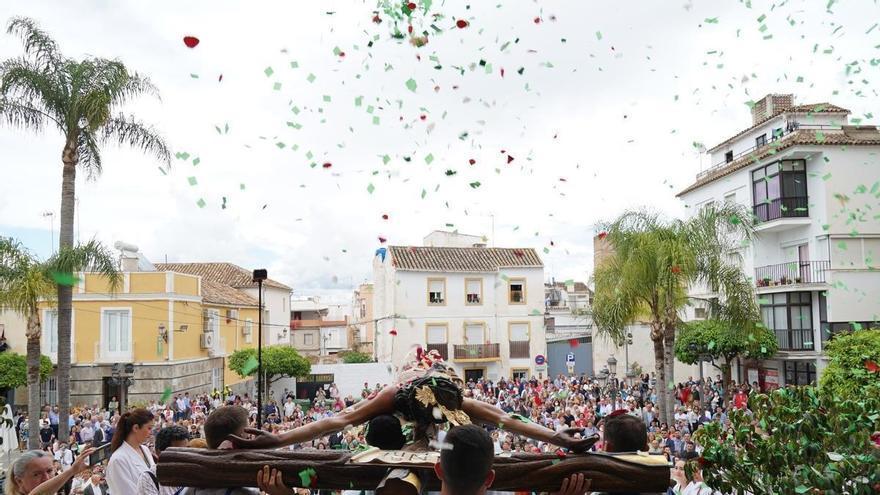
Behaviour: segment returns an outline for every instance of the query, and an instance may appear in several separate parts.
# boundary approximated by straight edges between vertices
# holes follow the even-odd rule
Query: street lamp
[[[617,385],[616,374],[617,360],[613,355],[608,358],[607,363],[608,368],[609,372],[609,377],[611,380],[611,392],[612,402],[616,407]]]
[[[266,269],[257,269],[253,271],[253,281],[258,283],[258,353],[257,359],[258,363],[257,394],[257,404],[258,408],[257,417],[257,427],[262,428],[262,415],[263,411],[262,404],[262,379],[263,375],[262,360],[262,346],[263,342],[262,333],[262,320],[263,310],[262,297],[263,293],[262,286],[263,282],[268,278]]]

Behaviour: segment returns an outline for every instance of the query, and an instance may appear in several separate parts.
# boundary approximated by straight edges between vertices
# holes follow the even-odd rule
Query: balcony
[[[753,212],[758,230],[769,231],[778,231],[802,225],[809,225],[810,221],[809,219],[808,196],[793,196],[778,198],[762,202],[753,206]]]
[[[500,360],[500,344],[495,343],[493,344],[476,344],[454,345],[454,361],[495,361]]]
[[[830,261],[795,261],[785,263],[755,267],[755,279],[758,292],[770,292],[789,289],[801,288],[805,285],[826,284],[826,272],[831,268]]]
[[[509,341],[510,351],[510,358],[530,358],[530,341]]]
[[[426,346],[428,352],[432,351],[437,351],[443,359],[444,361],[448,361],[448,343],[430,344],[429,342]]]
[[[812,329],[784,330],[775,330],[777,342],[780,351],[811,351],[815,349],[814,344],[814,333]]]

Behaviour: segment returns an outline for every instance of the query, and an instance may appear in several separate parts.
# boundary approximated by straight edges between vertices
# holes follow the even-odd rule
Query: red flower
[[[386,214],[383,214],[382,217],[383,220],[388,220],[389,218],[390,217]]]
[[[539,24],[541,22],[541,18],[539,17],[535,17],[533,22],[536,24]]]
[[[607,237],[608,233],[605,231],[603,231],[598,234],[598,238],[599,240],[603,240]]]
[[[470,165],[474,165],[476,162],[476,160],[471,158],[470,160],[469,158],[469,163]]]
[[[465,28],[469,25],[468,21],[467,21],[463,19],[459,19],[456,23],[457,27],[461,29]]]
[[[191,36],[185,36],[183,39],[184,44],[189,48],[195,48],[200,42],[200,41],[197,37]]]
[[[876,362],[872,360],[869,360],[865,362],[865,367],[868,371],[873,372],[880,372],[880,366]]]
[[[373,22],[377,24],[381,23],[382,21],[382,19],[377,15],[375,15],[372,19]]]
[[[672,273],[679,274],[681,271],[680,267],[677,265],[673,265],[671,268]]]

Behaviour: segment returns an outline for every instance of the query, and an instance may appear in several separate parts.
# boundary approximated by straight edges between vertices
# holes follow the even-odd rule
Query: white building
[[[827,103],[794,105],[793,95],[768,95],[752,107],[753,125],[708,150],[714,166],[699,174],[695,183],[678,194],[693,214],[710,203],[738,203],[748,207],[758,224],[756,240],[741,249],[743,271],[754,280],[764,324],[776,333],[780,351],[773,359],[757,363],[744,363],[738,380],[758,381],[764,387],[815,382],[825,364],[822,352],[824,343],[837,331],[876,323],[880,316],[880,274],[875,270],[880,261],[880,215],[876,215],[880,186],[880,133],[876,127],[848,125],[848,110]],[[705,318],[705,308],[688,308],[687,319]]]
[[[543,265],[534,249],[487,248],[479,237],[432,233],[424,243],[433,247],[395,246],[379,249],[374,259],[374,311],[376,322],[376,353],[379,361],[400,365],[406,354],[417,345],[440,352],[467,379],[487,378],[495,381],[501,377],[546,375],[546,365],[537,366],[534,357],[546,354],[543,320],[544,316]],[[462,243],[474,240],[477,247],[461,247]],[[459,247],[446,247],[442,241]]]
[[[290,345],[290,304],[291,288],[270,278],[263,282],[263,338],[265,345],[272,345],[281,344]],[[156,269],[160,271],[173,271],[195,275],[239,289],[256,300],[259,295],[258,285],[253,280],[251,271],[230,263],[207,262],[205,263],[155,263]]]

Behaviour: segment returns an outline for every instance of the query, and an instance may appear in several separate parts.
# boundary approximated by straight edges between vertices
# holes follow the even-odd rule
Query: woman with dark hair
[[[136,494],[138,481],[142,473],[151,470],[155,463],[149,449],[142,444],[149,439],[154,422],[154,415],[146,409],[135,409],[123,414],[118,421],[111,443],[111,448],[112,455],[108,464],[106,476],[110,492],[117,494]]]

